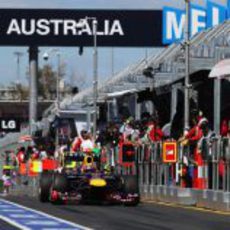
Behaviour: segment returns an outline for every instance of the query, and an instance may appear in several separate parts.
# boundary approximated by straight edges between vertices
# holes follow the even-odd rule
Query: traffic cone
[[[204,173],[205,167],[205,165],[201,155],[198,151],[197,149],[195,150],[194,159],[197,165],[194,167],[193,188],[197,189],[201,189],[202,190],[206,188],[206,181]]]

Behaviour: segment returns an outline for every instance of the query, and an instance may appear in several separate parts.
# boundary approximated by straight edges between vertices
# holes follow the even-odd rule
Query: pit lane
[[[222,230],[229,229],[230,224],[230,220],[229,216],[212,213],[201,212],[196,210],[189,210],[178,207],[172,207],[155,204],[147,204],[142,203],[136,207],[114,206],[108,205],[104,206],[94,205],[53,205],[49,203],[41,203],[35,198],[25,196],[19,197],[15,197],[7,197],[6,199],[24,206],[32,208],[63,219],[95,229],[116,230],[127,229],[138,230],[147,229],[169,230],[174,229],[199,230],[203,230],[207,229],[212,230]],[[2,228],[5,230],[14,228]]]

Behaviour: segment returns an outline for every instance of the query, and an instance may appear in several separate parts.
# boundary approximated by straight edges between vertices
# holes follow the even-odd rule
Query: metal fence
[[[115,155],[112,157],[117,159],[117,172],[125,174],[130,173],[134,173],[138,176],[140,188],[142,190],[151,186],[174,186],[182,188],[205,189],[217,190],[225,192],[230,192],[230,138],[204,138],[201,143],[195,146],[184,146],[178,143],[177,148],[177,161],[174,163],[164,163],[163,158],[163,142],[158,142],[146,145],[135,147],[136,157],[136,163],[132,167],[122,166],[122,162],[119,162],[118,155],[119,148],[108,151]],[[199,157],[198,161],[194,153],[193,152],[198,151]],[[198,180],[198,185],[196,185],[196,180]]]

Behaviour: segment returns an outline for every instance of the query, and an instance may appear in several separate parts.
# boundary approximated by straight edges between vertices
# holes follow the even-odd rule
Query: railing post
[[[143,155],[144,145],[142,145],[140,149],[138,160],[138,168],[139,180],[139,184],[140,190],[142,193],[143,189]]]

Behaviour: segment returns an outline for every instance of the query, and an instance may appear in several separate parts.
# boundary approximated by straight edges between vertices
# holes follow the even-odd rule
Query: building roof
[[[152,86],[153,87],[158,87],[178,80],[184,78],[185,72],[184,42],[176,43],[164,48],[158,54],[153,54],[147,58],[143,58],[138,62],[128,66],[123,70],[111,77],[106,81],[99,84],[98,87],[98,100],[106,100],[108,96],[115,92],[133,89],[137,91],[141,91]],[[225,21],[224,23],[197,34],[190,40],[190,74],[203,70],[209,70],[220,60],[230,55],[230,21]],[[66,109],[77,104],[85,104],[93,99],[93,88],[91,87],[84,90],[72,98],[65,98],[61,104],[61,108]],[[154,79],[148,78],[143,75],[143,70],[150,65],[153,69]]]

